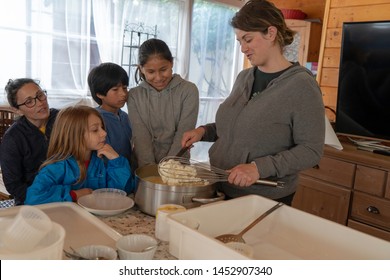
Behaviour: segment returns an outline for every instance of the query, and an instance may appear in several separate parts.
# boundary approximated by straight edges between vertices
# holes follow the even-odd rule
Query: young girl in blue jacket
[[[35,178],[33,183],[27,190],[27,194],[25,204],[33,205],[53,202],[70,201],[75,201],[82,196],[89,194],[95,189],[104,188],[115,188],[124,190],[128,193],[134,189],[135,182],[131,175],[131,171],[129,163],[124,157],[119,155],[112,147],[105,142],[107,133],[104,128],[104,123],[100,114],[96,109],[86,106],[75,106],[66,108],[61,110],[58,115],[55,123],[48,149],[48,156],[46,161],[42,165],[39,172]]]

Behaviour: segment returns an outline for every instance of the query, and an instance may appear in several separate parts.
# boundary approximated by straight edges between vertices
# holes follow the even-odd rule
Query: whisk
[[[229,173],[222,169],[209,165],[209,164],[186,158],[174,156],[167,156],[160,161],[158,165],[158,171],[163,180],[167,181],[176,182],[179,184],[202,183],[207,184],[211,184],[211,183],[228,181]],[[284,188],[284,182],[279,181],[265,180],[260,179],[255,182],[257,184],[261,184],[280,188]]]

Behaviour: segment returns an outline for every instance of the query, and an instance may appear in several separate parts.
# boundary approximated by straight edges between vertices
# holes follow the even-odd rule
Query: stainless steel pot
[[[153,182],[150,178],[159,176],[158,169],[158,165],[149,165],[136,169],[135,174],[138,181],[137,184],[137,188],[135,196],[135,202],[142,212],[154,216],[159,206],[163,204],[177,204],[182,205],[187,208],[191,208],[196,207],[202,204],[223,200],[225,196],[221,193],[217,193],[217,187],[216,183],[202,186],[171,186]]]

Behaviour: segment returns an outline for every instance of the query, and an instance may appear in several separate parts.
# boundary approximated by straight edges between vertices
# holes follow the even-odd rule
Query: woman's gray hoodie
[[[133,133],[132,141],[134,146],[134,151],[137,158],[138,167],[157,163],[164,157],[168,155],[176,155],[181,148],[181,141],[183,132],[194,129],[197,121],[199,106],[199,93],[196,85],[181,78],[178,74],[174,74],[172,79],[166,88],[162,91],[158,91],[144,81],[138,86],[130,90],[127,104],[129,116]]]
[[[254,68],[243,70],[238,76],[229,97],[220,106],[216,115],[216,123],[205,125],[206,133],[203,138],[204,141],[216,141],[209,150],[210,164],[223,169],[229,169],[239,164],[256,162],[261,179],[281,180],[286,183],[283,189],[261,185],[253,185],[247,188],[242,188],[227,184],[222,184],[222,191],[229,196],[234,197],[250,194],[257,194],[273,199],[284,197],[295,192],[297,185],[297,180],[299,171],[315,166],[319,161],[322,155],[325,136],[325,121],[324,108],[320,88],[310,72],[305,68],[296,64],[270,82],[266,89],[257,96],[249,100],[254,80]]]

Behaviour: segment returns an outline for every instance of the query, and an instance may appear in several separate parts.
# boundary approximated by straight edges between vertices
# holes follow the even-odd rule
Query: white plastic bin
[[[377,238],[336,223],[284,205],[272,213],[244,235],[245,242],[254,248],[254,259],[357,259],[390,259],[390,242]],[[239,198],[210,204],[167,216],[170,227],[169,252],[179,259],[247,259],[249,258],[228,247],[223,243],[215,239],[216,236],[227,233],[238,233],[264,212],[277,202],[257,195],[249,195]],[[200,225],[198,230],[192,229],[180,222],[186,219],[193,219],[198,221]]]

